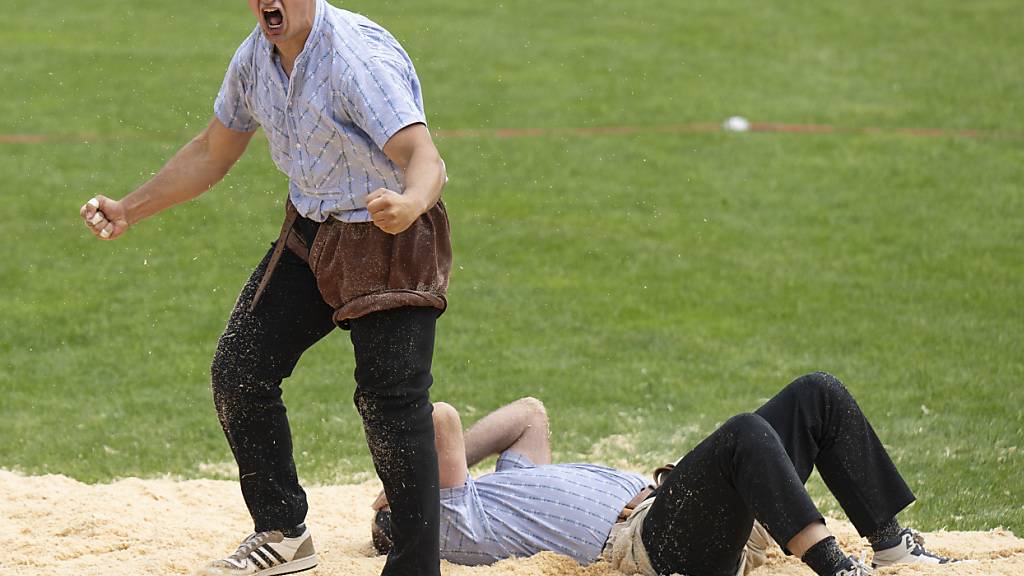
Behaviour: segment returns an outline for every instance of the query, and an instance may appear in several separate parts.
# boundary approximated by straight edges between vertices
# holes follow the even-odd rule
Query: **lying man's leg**
[[[806,492],[776,433],[764,419],[754,414],[744,414],[732,418],[695,448],[680,461],[660,489],[643,522],[642,541],[653,568],[660,574],[680,573],[713,576],[734,576],[755,516],[777,541],[801,547],[797,552],[812,551],[824,561],[807,563],[820,574],[831,575],[844,568],[852,568],[852,562],[842,554],[822,525],[823,519]]]
[[[861,535],[868,538],[876,552],[875,562],[879,565],[913,562],[944,563],[951,561],[924,550],[912,532],[901,528],[896,518],[897,514],[915,500],[859,406],[844,385],[833,376],[819,372],[798,378],[755,412],[770,423],[779,436],[801,480],[806,481],[815,465],[826,484]]]

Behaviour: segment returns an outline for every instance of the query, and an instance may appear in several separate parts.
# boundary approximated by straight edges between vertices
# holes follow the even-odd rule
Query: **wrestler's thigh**
[[[278,380],[288,377],[303,352],[335,328],[332,318],[333,309],[323,301],[309,266],[289,250],[285,249],[269,282],[254,309],[250,309],[252,301],[270,259],[271,247],[242,289],[218,345],[213,367],[230,365],[231,369],[259,375],[261,379]]]
[[[645,548],[655,569],[664,574],[674,573],[733,576],[739,561],[741,552],[753,524],[753,515],[740,498],[727,474],[729,452],[724,445],[726,433],[719,429],[691,451],[679,462],[661,487],[644,521],[642,536]]]

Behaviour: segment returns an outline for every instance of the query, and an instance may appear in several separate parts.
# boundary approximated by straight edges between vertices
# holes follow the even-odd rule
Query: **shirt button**
[[[301,145],[298,143],[296,143],[295,146],[296,149],[301,149]]]

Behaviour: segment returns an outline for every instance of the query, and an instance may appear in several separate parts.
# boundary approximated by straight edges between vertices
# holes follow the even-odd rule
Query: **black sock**
[[[281,530],[283,536],[287,538],[294,538],[299,536],[305,531],[305,527],[304,523],[293,528]]]
[[[848,558],[838,546],[834,536],[829,536],[811,547],[802,555],[801,560],[809,566],[814,572],[820,576],[831,576],[842,566],[848,562]]]
[[[880,550],[890,548],[898,543],[898,539],[902,528],[897,519],[894,517],[882,524],[871,534],[866,537],[874,550]]]

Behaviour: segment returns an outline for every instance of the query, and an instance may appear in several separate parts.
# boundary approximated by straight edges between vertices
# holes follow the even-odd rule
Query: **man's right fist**
[[[86,225],[94,235],[102,239],[115,239],[126,231],[129,226],[127,219],[126,211],[120,202],[98,195],[81,207],[80,214]]]

